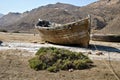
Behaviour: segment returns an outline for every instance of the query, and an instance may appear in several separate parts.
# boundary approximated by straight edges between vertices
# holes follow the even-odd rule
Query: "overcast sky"
[[[78,6],[84,6],[93,2],[97,1],[99,0],[0,0],[0,13],[7,14],[9,12],[22,12],[20,13],[27,11],[28,11],[35,8],[49,4],[53,4],[57,2],[65,3],[72,4]]]

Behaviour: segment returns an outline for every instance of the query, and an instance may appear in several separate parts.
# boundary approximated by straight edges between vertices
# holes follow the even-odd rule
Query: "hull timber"
[[[120,35],[118,34],[93,34],[92,36],[92,40],[95,41],[99,41],[112,42],[120,42]]]
[[[90,18],[84,18],[86,19],[78,20],[80,21],[70,23],[55,27],[49,27],[35,26],[35,27],[38,31],[42,40],[45,42],[49,42],[57,44],[73,45],[75,45],[73,44],[78,45],[83,47],[87,47],[89,45],[90,35]]]

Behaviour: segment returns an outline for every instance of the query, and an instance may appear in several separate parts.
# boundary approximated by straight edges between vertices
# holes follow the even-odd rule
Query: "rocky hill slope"
[[[0,13],[0,18],[4,15]]]
[[[118,15],[111,21],[110,21],[106,27],[99,31],[98,32],[98,33],[103,34],[119,34],[120,36],[120,15]]]
[[[36,24],[39,18],[41,19],[48,20],[52,22],[60,23],[62,24],[75,21],[77,20],[85,17],[89,14],[91,15],[92,19],[92,29],[95,29],[100,30],[107,26],[109,26],[109,25],[114,19],[115,18],[116,18],[119,13],[120,15],[120,8],[119,10],[120,4],[120,0],[100,0],[98,1],[93,3],[86,6],[80,7],[68,4],[60,3],[53,4],[49,4],[45,6],[42,6],[38,8],[34,9],[30,11],[24,12],[26,13],[19,14],[12,20],[8,17],[6,22],[4,19],[6,19],[7,18],[1,19],[0,20],[0,29],[2,26],[2,28],[10,30],[26,30],[24,31],[28,30],[33,29],[35,24]],[[10,16],[8,15],[10,14],[6,15],[7,16]]]

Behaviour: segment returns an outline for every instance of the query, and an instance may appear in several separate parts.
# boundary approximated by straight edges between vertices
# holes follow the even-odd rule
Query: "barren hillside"
[[[0,13],[0,18],[4,15]]]
[[[99,31],[97,32],[104,34],[120,34],[120,15],[117,16],[111,21],[109,23],[106,27]]]
[[[100,29],[102,29],[111,23],[113,19],[117,17],[118,14],[120,14],[120,8],[119,10],[120,4],[120,0],[100,0],[98,1],[93,3],[86,6],[80,7],[68,4],[60,3],[53,4],[49,4],[45,6],[42,6],[38,8],[36,8],[30,11],[28,11],[19,15],[18,15],[15,17],[9,16],[11,17],[6,18],[4,18],[8,20],[6,22],[4,19],[0,19],[0,29],[2,24],[5,27],[2,27],[2,28],[10,30],[14,30],[27,31],[34,28],[34,26],[37,22],[39,18],[46,20],[48,20],[52,22],[61,23],[61,24],[64,23],[75,21],[77,20],[85,17],[89,14],[91,15],[92,19],[92,29],[102,30]],[[6,15],[7,16],[10,14]]]

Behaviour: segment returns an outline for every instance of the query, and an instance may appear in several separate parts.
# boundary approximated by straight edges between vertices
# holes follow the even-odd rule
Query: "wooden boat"
[[[46,21],[39,21],[39,22],[35,27],[38,31],[42,40],[45,42],[48,42],[58,44],[73,45],[78,45],[83,47],[87,47],[89,45],[90,35],[90,17],[87,17],[87,18],[80,20],[78,20],[78,21],[65,24],[61,24],[49,23],[48,21],[44,22]]]
[[[91,37],[91,39],[95,41],[99,41],[112,42],[120,42],[120,35],[118,34],[93,34]]]

